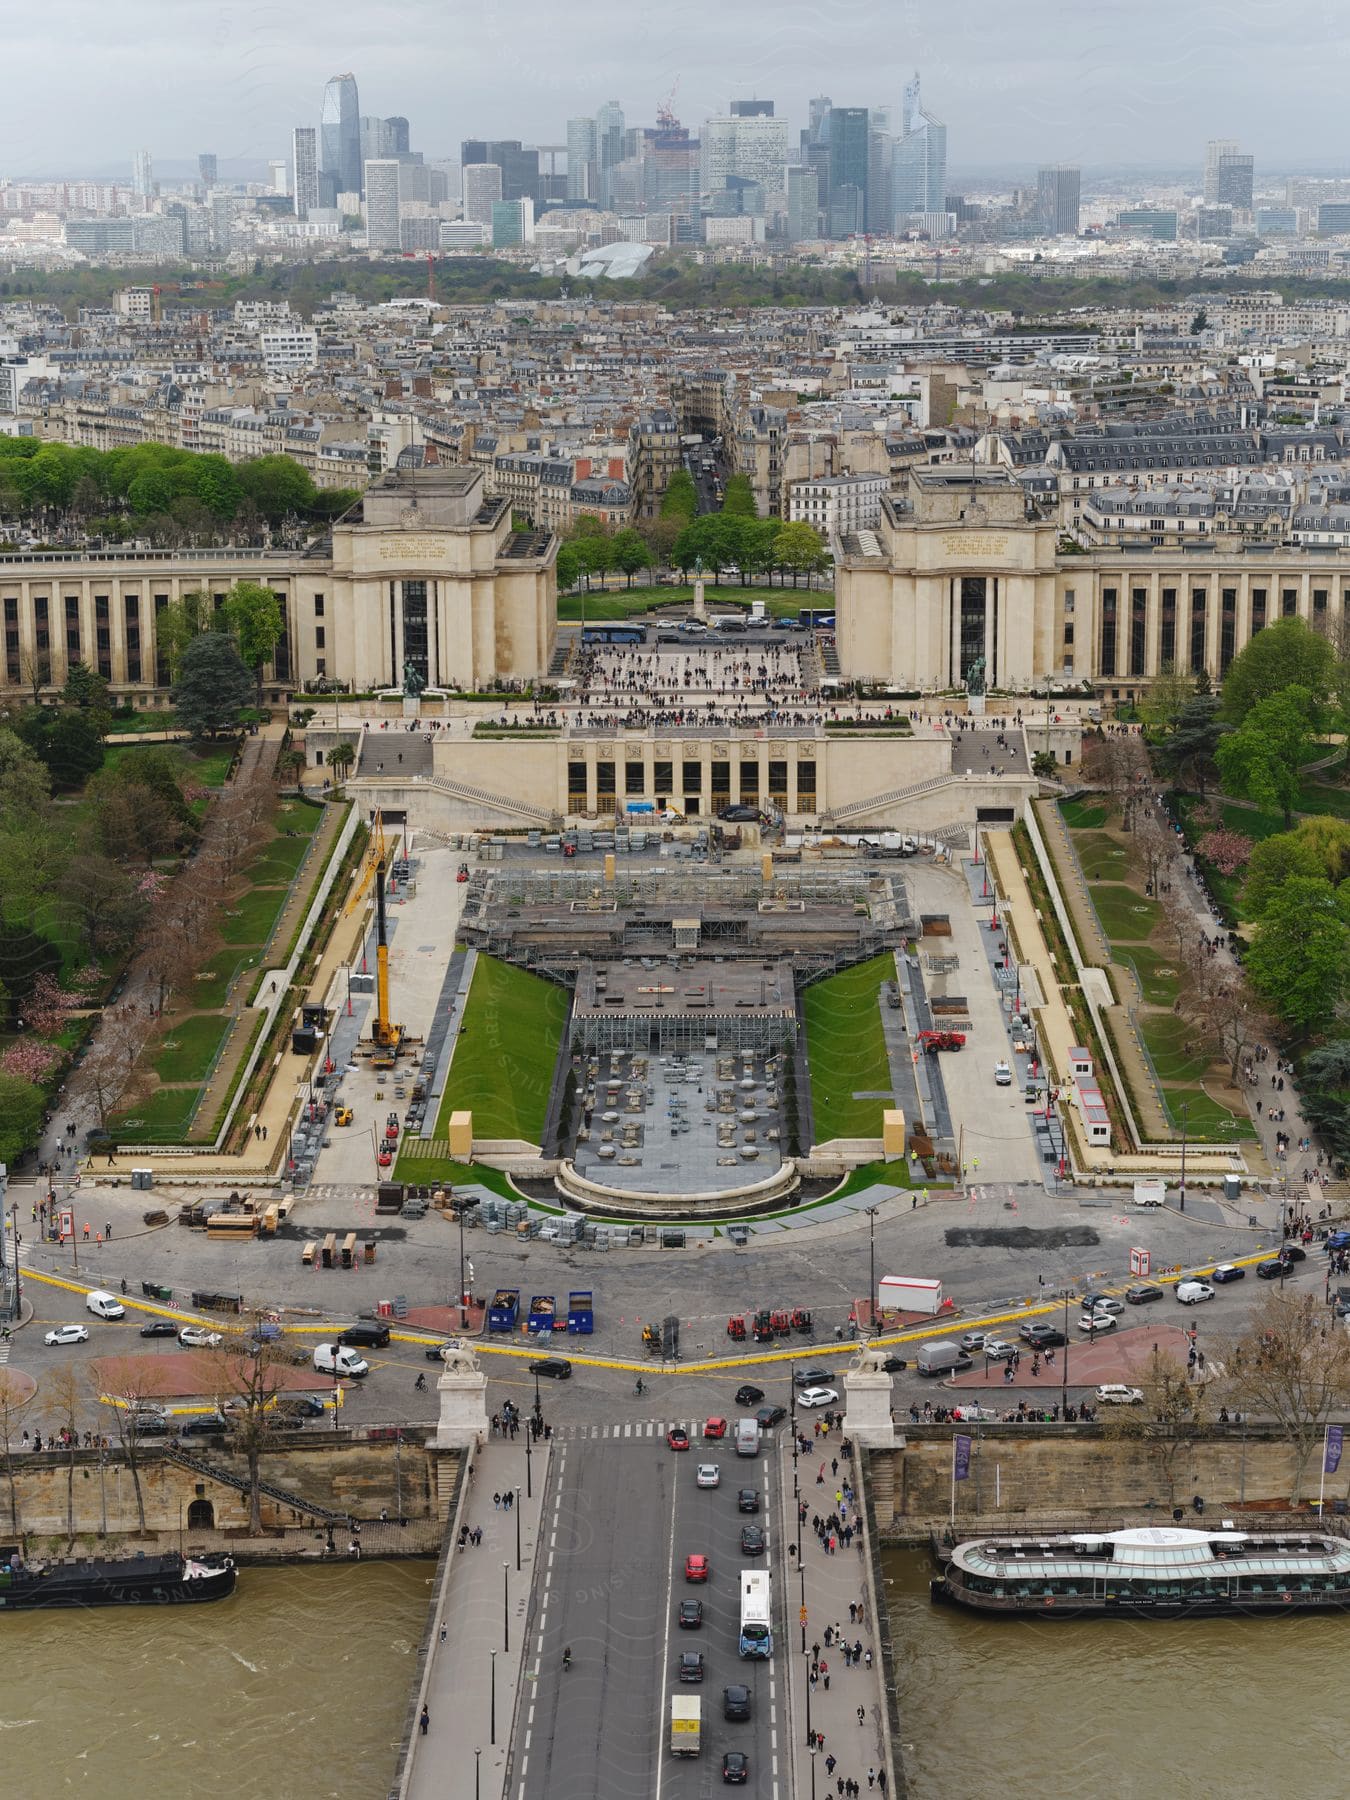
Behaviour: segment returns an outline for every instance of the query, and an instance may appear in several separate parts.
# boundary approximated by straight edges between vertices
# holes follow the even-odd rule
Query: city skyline
[[[325,84],[339,70],[356,74],[363,112],[406,116],[427,157],[452,156],[463,137],[508,135],[536,145],[565,143],[567,123],[617,96],[631,121],[651,122],[664,99],[692,130],[741,98],[772,97],[795,131],[806,124],[810,97],[823,89],[842,107],[887,107],[898,121],[903,90],[916,66],[923,70],[925,97],[948,128],[959,166],[1079,165],[1202,170],[1207,139],[1235,136],[1261,167],[1344,167],[1345,157],[1327,153],[1338,49],[1350,42],[1350,26],[1301,0],[1278,9],[1255,3],[1178,15],[1149,0],[1133,8],[1124,38],[1115,19],[1084,17],[1040,0],[1007,17],[987,5],[958,22],[932,0],[908,0],[884,10],[850,0],[826,19],[805,5],[757,6],[732,15],[696,4],[668,22],[637,6],[588,14],[585,57],[568,17],[532,3],[468,16],[441,50],[443,15],[424,0],[404,0],[381,13],[380,28],[345,0],[325,12],[324,49],[316,51],[308,19],[272,16],[236,37],[226,16],[188,11],[167,44],[148,16],[139,35],[134,6],[112,18],[79,0],[56,15],[28,16],[12,28],[13,65],[60,68],[65,102],[59,111],[19,83],[0,134],[0,169],[13,178],[111,174],[125,168],[146,137],[158,169],[190,168],[208,144],[224,166],[265,165],[289,151],[295,126],[320,123]],[[114,116],[154,119],[126,144],[109,141],[109,71],[119,94]],[[878,73],[874,44],[881,28],[894,52],[884,77]],[[1320,56],[1309,64],[1305,47],[1314,28]],[[1168,56],[1158,57],[1156,32],[1166,34]]]

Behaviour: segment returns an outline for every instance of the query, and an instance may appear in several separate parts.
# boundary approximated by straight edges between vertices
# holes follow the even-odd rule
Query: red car
[[[667,1444],[670,1449],[678,1451],[688,1451],[690,1443],[688,1433],[682,1427],[672,1427],[667,1434]]]
[[[685,1577],[687,1581],[705,1583],[709,1580],[710,1572],[710,1566],[708,1556],[701,1554],[691,1554],[686,1557],[685,1564]]]
[[[727,1429],[727,1419],[715,1416],[707,1419],[704,1428],[704,1438],[709,1439],[721,1439],[725,1437]]]

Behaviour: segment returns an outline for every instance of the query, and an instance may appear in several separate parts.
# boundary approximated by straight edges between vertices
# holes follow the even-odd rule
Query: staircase
[[[900,789],[888,791],[832,809],[828,816],[831,823],[837,825],[864,817],[881,809],[908,801],[936,791],[951,783],[959,783],[962,778],[947,772],[929,780]]]
[[[451,798],[473,804],[546,829],[558,829],[560,825],[559,817],[546,808],[490,790],[482,789],[470,784],[437,774],[427,781],[426,786]]]
[[[565,676],[573,651],[575,639],[558,640],[549,665],[546,679],[551,681]]]
[[[894,1453],[887,1451],[874,1451],[865,1458],[864,1478],[873,1509],[874,1520],[878,1530],[884,1530],[892,1524],[896,1515],[895,1495],[896,1491]]]
[[[247,1496],[251,1490],[249,1481],[172,1445],[165,1445],[164,1455],[179,1465],[190,1469],[210,1480],[229,1487]],[[295,1493],[261,1480],[258,1484],[259,1491],[278,1503],[321,1520],[345,1524],[351,1516],[347,1513],[335,1511],[310,1501]]]

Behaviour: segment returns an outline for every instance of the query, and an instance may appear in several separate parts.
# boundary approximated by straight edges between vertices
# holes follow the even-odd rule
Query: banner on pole
[[[1327,1428],[1325,1445],[1324,1472],[1330,1474],[1336,1473],[1341,1459],[1343,1444],[1343,1428],[1337,1424]]]
[[[955,1437],[954,1481],[961,1481],[969,1479],[972,1441],[969,1435],[959,1434]]]

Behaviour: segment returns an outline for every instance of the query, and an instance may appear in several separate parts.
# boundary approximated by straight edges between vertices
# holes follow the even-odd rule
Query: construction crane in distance
[[[388,853],[381,812],[375,810],[364,869],[344,913],[348,917],[364,902],[373,884],[375,897],[377,950],[376,991],[376,1010],[371,1032],[372,1066],[376,1069],[392,1069],[403,1044],[403,1027],[390,1019],[387,927],[385,890],[388,862]]]

